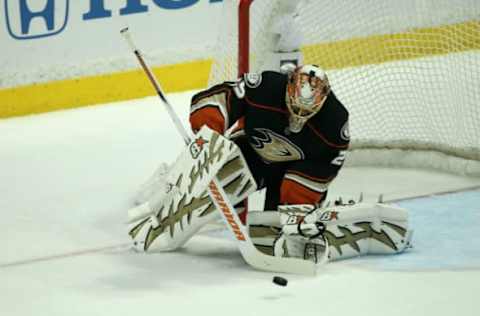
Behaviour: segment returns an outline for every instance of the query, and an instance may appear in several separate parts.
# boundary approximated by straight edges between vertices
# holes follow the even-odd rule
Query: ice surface
[[[165,315],[289,315],[299,313],[318,315],[477,315],[480,304],[477,299],[480,280],[480,190],[399,202],[411,211],[416,247],[402,256],[370,257],[327,264],[316,278],[288,275],[289,285],[284,288],[271,283],[273,274],[253,270],[244,263],[234,243],[223,230],[211,231],[194,237],[182,251],[147,255],[130,251],[124,222],[135,191],[161,161],[171,162],[182,148],[182,141],[156,97],[134,101],[0,121],[0,236],[4,245],[0,255],[0,315],[116,315],[160,314]],[[366,199],[375,199],[380,192],[390,199],[421,195],[480,184],[479,179],[416,170],[358,167],[343,170],[331,188],[330,199],[339,196],[356,197],[363,191]],[[169,95],[182,120],[186,121],[188,103],[192,92]]]

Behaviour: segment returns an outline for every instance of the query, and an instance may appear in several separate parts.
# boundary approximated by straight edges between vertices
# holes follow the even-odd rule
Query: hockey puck
[[[273,284],[274,283],[280,286],[286,286],[288,282],[287,279],[284,278],[279,276],[274,276],[273,280]]]

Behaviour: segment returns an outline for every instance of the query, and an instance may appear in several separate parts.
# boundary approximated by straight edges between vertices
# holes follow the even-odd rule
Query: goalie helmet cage
[[[279,42],[297,42],[305,63],[317,64],[326,70],[333,90],[350,112],[351,147],[346,163],[350,165],[371,164],[389,166],[431,168],[480,177],[480,2],[476,0],[404,0],[335,1],[317,0],[224,0],[222,17],[227,25],[222,25],[208,84],[231,80],[244,73],[264,70],[264,64],[279,47]]]

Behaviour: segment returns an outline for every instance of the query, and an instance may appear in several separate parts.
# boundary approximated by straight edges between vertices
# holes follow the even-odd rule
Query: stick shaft
[[[158,95],[164,104],[173,122],[183,139],[186,145],[190,143],[190,137],[187,132],[173,108],[166,98],[162,90],[160,85],[149,66],[146,63],[140,50],[136,47],[130,34],[128,28],[123,28],[120,32],[123,36],[127,42],[131,49],[135,55],[141,66]]]

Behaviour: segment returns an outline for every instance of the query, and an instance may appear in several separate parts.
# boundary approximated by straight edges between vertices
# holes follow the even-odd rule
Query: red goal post
[[[238,77],[245,73],[249,72],[249,61],[250,41],[249,37],[250,31],[250,6],[254,0],[240,0],[238,7],[238,28],[239,32],[238,43]]]

